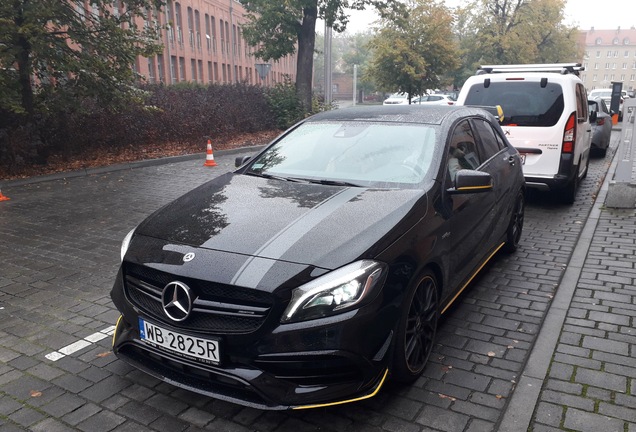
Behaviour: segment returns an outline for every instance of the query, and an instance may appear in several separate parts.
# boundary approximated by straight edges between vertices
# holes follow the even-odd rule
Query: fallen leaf
[[[42,392],[35,390],[31,390],[30,392],[30,396],[33,397],[38,397],[42,396]]]
[[[486,354],[490,357],[495,357],[496,355],[496,353],[491,351]]]
[[[109,351],[105,352],[103,352],[99,354],[97,354],[98,359],[99,358],[103,358],[108,356],[112,353]]]

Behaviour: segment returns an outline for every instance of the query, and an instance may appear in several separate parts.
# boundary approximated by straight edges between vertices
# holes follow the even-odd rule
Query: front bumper
[[[119,358],[156,378],[181,388],[219,399],[260,409],[276,410],[309,408],[351,402],[370,397],[377,393],[387,377],[394,324],[397,316],[397,308],[380,308],[381,294],[376,301],[361,308],[328,318],[290,324],[280,324],[277,319],[266,320],[259,329],[233,333],[216,334],[189,331],[183,327],[172,327],[165,321],[159,324],[174,331],[200,337],[212,337],[220,341],[222,356],[220,365],[208,364],[180,356],[165,349],[148,344],[140,339],[138,317],[157,322],[156,318],[147,314],[126,297],[121,270],[111,295],[122,316],[118,321],[113,339],[113,350]]]

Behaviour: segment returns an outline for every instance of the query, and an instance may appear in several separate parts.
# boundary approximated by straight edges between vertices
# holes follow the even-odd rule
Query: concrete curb
[[[546,377],[572,300],[601,214],[601,209],[604,205],[611,179],[616,168],[618,159],[616,150],[613,157],[611,165],[605,177],[601,188],[575,246],[567,267],[554,298],[542,325],[538,336],[510,402],[507,406],[498,429],[499,432],[526,432],[529,428],[544,381]]]
[[[21,179],[9,180],[4,181],[0,180],[1,187],[14,187],[50,181],[74,178],[107,173],[138,168],[168,164],[200,159],[205,160],[205,153],[196,153],[192,154],[129,162],[99,167],[89,168],[78,170],[51,174]],[[215,151],[215,156],[225,156],[248,152],[255,152],[263,148],[265,145],[252,146],[233,149]]]

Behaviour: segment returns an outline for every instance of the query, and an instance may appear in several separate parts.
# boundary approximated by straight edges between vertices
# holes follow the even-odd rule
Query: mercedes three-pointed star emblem
[[[184,320],[189,316],[192,309],[191,289],[186,285],[178,281],[174,281],[167,284],[164,288],[162,294],[162,305],[165,313],[171,320],[179,322]]]

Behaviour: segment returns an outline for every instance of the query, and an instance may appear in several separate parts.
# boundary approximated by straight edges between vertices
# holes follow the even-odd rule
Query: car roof
[[[308,122],[331,120],[385,122],[408,123],[434,124],[439,125],[446,119],[454,119],[458,117],[478,115],[484,117],[494,117],[489,113],[483,109],[469,106],[419,105],[396,105],[392,106],[378,105],[373,106],[355,107],[326,111],[315,115],[304,120]]]

